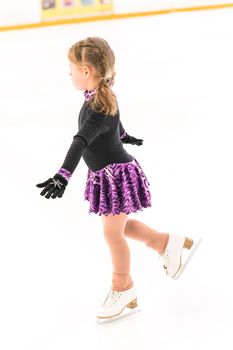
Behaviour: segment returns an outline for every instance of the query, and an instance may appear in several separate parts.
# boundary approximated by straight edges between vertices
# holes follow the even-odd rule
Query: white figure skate
[[[166,271],[166,275],[171,277],[176,280],[181,274],[184,270],[188,263],[191,259],[196,251],[202,240],[201,238],[195,241],[195,243],[193,239],[183,236],[173,234],[169,234],[169,239],[166,247],[164,252],[159,255],[164,259],[164,264],[163,266]],[[190,253],[184,262],[183,261],[182,257],[183,247],[190,251]]]
[[[113,320],[119,319],[127,316],[135,312],[129,312],[126,314],[119,316],[126,307],[132,309],[133,309],[137,308],[138,304],[137,303],[137,296],[135,287],[134,286],[129,289],[124,291],[116,291],[111,288],[110,289],[105,300],[99,307],[97,311],[96,318],[97,316],[97,323],[101,323],[99,321],[103,320],[104,319],[108,321]]]

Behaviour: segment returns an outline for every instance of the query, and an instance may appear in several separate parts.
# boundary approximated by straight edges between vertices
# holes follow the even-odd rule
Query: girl
[[[63,164],[54,177],[35,186],[40,188],[45,187],[40,194],[46,198],[61,198],[69,181],[82,156],[88,168],[86,185],[84,193],[84,199],[89,201],[90,206],[89,213],[95,213],[102,217],[103,233],[110,251],[113,269],[112,274],[112,284],[106,298],[97,311],[97,318],[107,318],[115,316],[121,313],[125,307],[133,308],[137,306],[137,295],[133,280],[130,274],[130,253],[125,236],[144,242],[147,246],[158,252],[164,259],[164,267],[166,271],[166,275],[175,278],[180,274],[183,268],[181,257],[183,248],[188,248],[192,252],[199,242],[195,243],[193,239],[182,236],[159,232],[137,220],[128,219],[129,214],[151,206],[151,196],[149,188],[149,183],[146,176],[137,160],[124,149],[122,143],[128,143],[142,146],[142,139],[137,139],[127,134],[121,122],[116,97],[112,89],[115,73],[114,67],[115,61],[114,53],[108,44],[104,39],[96,37],[89,37],[85,40],[81,40],[73,45],[69,50],[68,55],[71,75],[73,83],[78,90],[84,91],[85,100],[80,112],[78,122],[78,131],[74,137]]]

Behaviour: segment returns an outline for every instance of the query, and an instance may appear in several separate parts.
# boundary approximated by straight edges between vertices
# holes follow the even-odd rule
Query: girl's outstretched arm
[[[123,139],[127,134],[120,120],[119,126],[119,130],[120,138]]]
[[[134,137],[129,135],[125,130],[120,120],[119,126],[119,130],[120,138],[122,142],[123,143],[127,144],[138,145],[138,146],[142,145],[143,141],[143,139],[138,139]]]

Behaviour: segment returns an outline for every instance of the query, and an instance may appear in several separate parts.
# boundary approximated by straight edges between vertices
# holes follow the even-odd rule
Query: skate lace
[[[169,259],[168,258],[168,250],[164,250],[166,251],[162,253],[159,253],[159,258],[162,259],[163,259],[163,268],[166,269],[168,268]]]
[[[115,291],[111,289],[110,289],[102,305],[102,306],[107,307],[107,306],[111,306],[116,303],[119,298],[119,297],[121,294],[121,292]]]

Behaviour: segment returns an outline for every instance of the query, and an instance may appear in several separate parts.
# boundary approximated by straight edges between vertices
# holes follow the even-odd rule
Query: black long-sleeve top
[[[85,101],[80,111],[78,121],[78,132],[74,135],[72,143],[68,151],[62,167],[67,170],[72,174],[79,163],[81,156],[90,170],[95,171],[99,170],[112,163],[125,163],[133,160],[133,156],[127,153],[127,152],[124,148],[120,137],[125,134],[125,130],[121,123],[119,109],[115,116],[110,116],[91,110],[88,105],[88,101]]]

